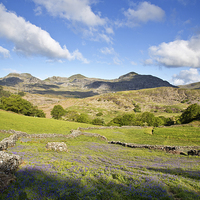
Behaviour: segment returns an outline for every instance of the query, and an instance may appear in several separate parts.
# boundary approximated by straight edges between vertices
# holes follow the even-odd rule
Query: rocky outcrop
[[[68,152],[67,147],[67,145],[63,142],[48,142],[46,146],[47,150],[59,151],[63,152],[62,151]]]

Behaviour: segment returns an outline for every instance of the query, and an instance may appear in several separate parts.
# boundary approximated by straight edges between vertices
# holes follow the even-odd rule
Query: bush
[[[95,115],[97,116],[102,116],[103,114],[104,113],[100,112]]]
[[[193,104],[189,106],[188,107],[182,114],[180,117],[180,122],[183,123],[188,123],[192,121],[197,119],[198,121],[200,118],[200,106],[196,103],[194,104]]]
[[[60,105],[55,105],[51,112],[52,118],[57,119],[61,119],[62,117],[63,116],[64,116],[66,112],[62,106]]]
[[[22,96],[21,97],[25,96],[25,92],[21,91],[17,93],[19,94],[18,95]]]
[[[77,119],[79,115],[77,111],[71,110],[67,110],[65,116],[66,120],[71,121],[77,121]]]
[[[45,113],[41,110],[40,110],[35,106],[34,106],[28,101],[21,98],[21,96],[12,94],[14,95],[9,96],[11,97],[3,97],[1,98],[1,102],[0,106],[2,110],[3,109],[7,111],[11,111],[17,113],[18,113],[29,116],[41,117],[45,117]]]
[[[3,86],[0,85],[0,98],[3,97],[8,97],[12,94],[10,92],[6,91],[3,90]]]
[[[141,109],[139,105],[137,105],[139,104],[135,105],[134,112],[141,112]]]
[[[76,122],[83,123],[90,123],[90,120],[87,114],[82,114],[84,113],[80,114],[77,118]]]
[[[169,108],[166,108],[165,111],[167,113],[173,113],[173,110]]]
[[[93,119],[91,123],[94,125],[104,125],[105,124],[103,119],[98,118],[94,118],[96,119]]]

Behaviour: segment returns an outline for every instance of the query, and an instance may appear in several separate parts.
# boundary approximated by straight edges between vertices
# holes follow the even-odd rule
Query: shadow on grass
[[[83,177],[84,182],[80,176],[62,176],[58,173],[50,174],[37,169],[31,168],[33,169],[26,169],[20,170],[16,173],[17,181],[11,184],[7,189],[3,191],[2,195],[0,196],[0,200],[31,200],[29,199],[40,200],[52,199],[61,200],[78,200],[83,199],[87,200],[91,199],[104,200],[131,200],[129,199],[146,200],[156,199],[163,200],[169,200],[174,199],[172,193],[174,191],[178,189],[170,190],[170,194],[165,188],[156,181],[152,182],[144,182],[140,185],[134,185],[136,180],[131,179],[130,177],[129,184],[117,183],[113,181],[109,181],[104,178],[100,176],[96,177],[93,179],[88,178],[87,180]],[[183,199],[199,199],[199,196],[190,192],[182,190],[183,189],[179,188],[179,192],[183,193],[183,196],[186,195],[186,198],[180,198]]]

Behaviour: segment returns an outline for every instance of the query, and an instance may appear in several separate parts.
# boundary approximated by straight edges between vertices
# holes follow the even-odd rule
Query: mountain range
[[[68,77],[62,77],[56,76],[50,77],[44,80],[39,80],[41,79],[35,77],[28,73],[20,73],[22,74],[15,73],[11,73],[4,77],[0,79],[0,85],[11,87],[16,89],[22,91],[33,93],[42,94],[61,95],[67,97],[85,97],[92,96],[104,93],[121,91],[136,90],[144,89],[148,88],[167,87],[176,87],[168,82],[161,79],[157,77],[150,75],[141,75],[134,72],[130,72],[130,73],[123,75],[116,79],[108,80],[96,78],[89,78],[82,75],[78,74]]]

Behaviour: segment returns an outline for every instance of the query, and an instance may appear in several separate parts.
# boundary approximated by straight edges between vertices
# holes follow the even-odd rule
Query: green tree
[[[63,116],[64,116],[66,112],[62,106],[60,105],[55,105],[51,112],[52,118],[57,119],[61,119],[62,117]]]
[[[142,123],[147,123],[148,126],[154,126],[155,118],[154,114],[149,112],[146,112],[142,113],[142,114],[140,118],[140,121],[144,122]]]
[[[196,103],[194,104],[193,104],[189,106],[188,107],[182,114],[180,117],[181,124],[182,123],[188,123],[192,121],[200,118],[200,106]]]

